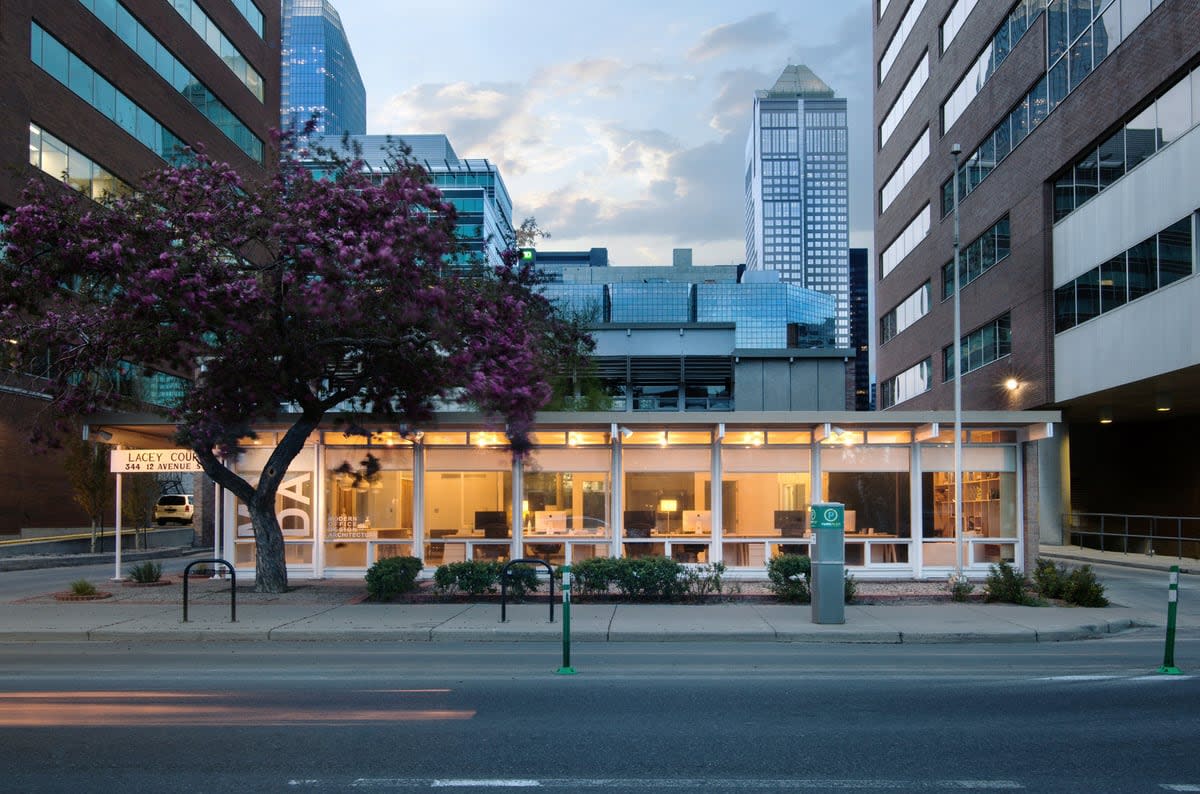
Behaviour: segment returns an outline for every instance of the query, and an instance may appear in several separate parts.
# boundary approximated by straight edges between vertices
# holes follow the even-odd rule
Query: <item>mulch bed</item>
[[[52,595],[56,601],[72,602],[95,601],[111,598],[112,592],[97,592],[93,594],[84,595],[71,592],[57,592]]]

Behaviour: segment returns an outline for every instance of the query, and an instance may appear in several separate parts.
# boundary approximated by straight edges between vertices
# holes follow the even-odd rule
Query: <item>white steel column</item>
[[[623,523],[623,489],[622,472],[623,468],[621,434],[618,425],[612,423],[610,436],[612,452],[611,459],[611,472],[610,501],[612,509],[612,519],[609,523],[610,539],[610,557],[621,557],[621,536],[624,530]]]
[[[313,523],[313,579],[324,579],[325,563],[325,548],[324,541],[326,536],[325,497],[325,446],[322,441],[318,440],[315,446],[314,454]],[[370,431],[368,431],[368,444],[370,439]]]
[[[114,534],[115,564],[113,581],[122,581],[121,566],[122,548],[121,541],[122,519],[122,484],[123,476],[119,471],[116,475],[115,494],[115,513]],[[123,449],[123,445],[116,445],[114,449],[119,450]]]
[[[709,562],[723,562],[723,493],[721,447],[724,435],[724,423],[717,426],[711,446],[710,477],[710,545]],[[700,509],[698,504],[695,509]]]

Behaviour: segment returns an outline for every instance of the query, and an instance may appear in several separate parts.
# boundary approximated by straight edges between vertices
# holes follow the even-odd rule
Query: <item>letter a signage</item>
[[[111,451],[110,471],[114,473],[176,473],[199,472],[203,470],[194,452],[186,449],[123,449]]]

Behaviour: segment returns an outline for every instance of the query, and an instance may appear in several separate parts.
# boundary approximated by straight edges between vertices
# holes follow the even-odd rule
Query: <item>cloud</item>
[[[719,73],[716,78],[718,82],[717,94],[711,106],[710,127],[722,134],[736,133],[740,135],[746,134],[749,129],[753,104],[754,91],[770,84],[772,80],[766,73],[751,69],[738,69]]]
[[[746,18],[738,22],[721,25],[708,30],[688,53],[689,59],[697,61],[706,60],[735,50],[748,50],[785,41],[787,37],[785,26],[775,12],[764,12]]]

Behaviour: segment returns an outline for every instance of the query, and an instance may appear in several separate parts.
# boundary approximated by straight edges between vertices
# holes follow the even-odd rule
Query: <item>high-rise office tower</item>
[[[63,2],[59,0],[27,0],[1,4],[0,68],[5,75],[0,124],[0,214],[20,204],[24,183],[39,173],[93,198],[137,187],[144,174],[178,160],[185,146],[201,144],[218,161],[226,162],[249,179],[264,179],[277,160],[268,133],[278,125],[279,0],[109,0],[105,2]],[[22,454],[30,427],[44,409],[45,378],[52,363],[48,355],[30,356],[6,343],[0,358],[0,491],[0,535],[15,533],[22,526],[83,526],[88,517],[72,500],[61,451],[40,455]],[[122,388],[136,389],[149,404],[170,405],[181,379],[147,365],[122,374]]]
[[[833,90],[805,66],[788,65],[772,88],[755,92],[752,123],[746,149],[745,189],[746,193],[746,268],[778,271],[784,281],[835,296],[837,309],[837,345],[850,347],[848,247],[849,243],[847,125],[846,99],[835,97]]]
[[[1039,501],[1043,543],[1104,514],[1200,516],[1197,458],[1186,441],[1200,430],[1200,333],[1196,243],[1200,206],[1200,5],[1193,0],[1005,0],[893,0],[875,3],[875,266],[879,408],[905,411],[951,408],[957,379],[965,410],[1062,409],[1065,424],[1039,443]],[[961,311],[959,361],[954,361],[955,218],[959,227],[957,290]],[[1158,553],[1179,554],[1174,537]],[[1069,488],[1057,482],[1069,470]]]
[[[361,134],[366,133],[366,102],[365,89],[352,51],[339,15],[330,0],[282,0],[281,90],[281,119],[285,128],[301,127],[316,113],[318,117],[316,132],[324,135]]]

